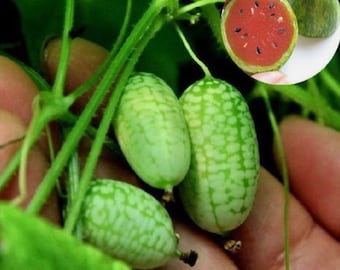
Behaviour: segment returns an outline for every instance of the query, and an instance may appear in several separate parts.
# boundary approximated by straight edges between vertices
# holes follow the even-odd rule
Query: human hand
[[[251,75],[252,78],[265,83],[272,84],[280,84],[278,85],[285,84],[291,84],[288,79],[286,75],[283,72],[279,71],[272,71],[268,72],[258,73]]]
[[[290,198],[290,213],[289,217],[291,244],[291,259],[292,269],[336,269],[340,267],[340,246],[338,241],[340,236],[340,211],[334,209],[340,202],[340,161],[338,157],[340,152],[340,135],[336,132],[305,120],[291,118],[281,123],[281,132],[285,148],[290,179],[293,194]],[[180,243],[184,250],[194,249],[200,254],[196,266],[191,269],[204,270],[211,268],[215,270],[224,269],[283,269],[283,190],[281,185],[267,170],[261,169],[258,194],[252,211],[245,223],[232,233],[231,238],[243,241],[243,247],[237,255],[228,255],[216,238],[198,229],[184,217],[176,214],[175,227],[181,238]],[[37,90],[35,86],[19,67],[7,59],[0,57],[0,145],[23,136],[32,115],[31,105]],[[76,39],[72,42],[70,63],[66,85],[67,91],[71,91],[85,81],[103,61],[107,53],[104,49],[80,39]],[[44,138],[32,151],[28,168],[28,201],[49,165],[47,150]],[[136,176],[110,153],[103,153],[96,171],[96,177],[120,178],[135,182]],[[56,71],[59,51],[58,42],[52,42],[49,47],[44,62],[47,77],[52,80]],[[2,170],[19,145],[18,141],[0,149],[0,170]],[[53,221],[58,222],[59,213],[55,197],[53,195],[42,214]],[[1,194],[1,199],[9,199],[16,195],[16,178]],[[177,260],[173,260],[159,269],[172,269],[183,270],[192,268]],[[89,96],[85,96],[75,105],[74,110],[79,110],[86,105]],[[87,147],[85,143],[80,146],[85,157],[87,153]]]

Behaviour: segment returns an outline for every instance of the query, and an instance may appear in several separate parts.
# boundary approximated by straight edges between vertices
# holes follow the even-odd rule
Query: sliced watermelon
[[[297,21],[293,11],[287,0],[231,0],[225,6],[222,15],[222,35],[226,49],[232,59],[240,68],[249,73],[256,73],[277,70],[287,61],[295,46],[298,34]]]

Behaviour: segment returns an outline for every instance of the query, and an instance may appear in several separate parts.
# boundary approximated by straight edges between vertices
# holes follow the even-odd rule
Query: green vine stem
[[[26,142],[26,146],[23,148],[29,149],[35,143],[42,131],[49,121],[63,118],[68,116],[68,109],[75,100],[93,86],[110,66],[116,65],[116,69],[111,71],[111,75],[107,76],[110,79],[117,77],[119,72],[119,65],[123,65],[124,60],[115,58],[118,46],[116,46],[110,53],[104,64],[87,82],[82,85],[67,97],[58,97],[54,96],[49,93],[50,86],[34,71],[22,64],[24,69],[37,84],[40,89],[48,90],[43,92],[39,98],[41,106],[40,110],[41,114],[35,122],[31,123],[32,127],[31,129],[34,134],[29,135],[30,140]],[[86,108],[83,115],[76,124],[74,128],[74,133],[71,134],[69,140],[60,155],[56,156],[57,165],[61,167],[56,170],[57,166],[50,168],[49,175],[46,179],[53,176],[57,178],[70,154],[77,144],[81,137],[79,130],[86,129],[90,120],[94,114],[106,92],[103,90],[94,96],[93,100]],[[22,150],[20,149],[11,160],[0,176],[0,189],[6,185],[18,166],[22,155]],[[163,6],[175,14],[178,14],[175,8],[178,7],[178,1],[174,0],[170,1],[160,0],[154,0],[150,5],[156,10],[161,10]],[[198,8],[207,4],[217,2],[221,2],[221,0],[200,0],[193,7],[190,3],[182,8],[188,12],[193,8]],[[133,50],[133,44],[129,44],[129,41],[134,41],[137,45],[138,37],[136,34],[135,37],[128,39],[125,45],[126,50],[119,54],[127,59],[128,55],[128,49]],[[68,8],[69,11],[67,16],[65,16],[65,22],[68,26],[64,27],[65,33],[71,28],[72,20],[68,18],[71,13],[72,8]],[[143,26],[146,29],[150,25],[144,24],[139,31],[133,31],[143,37]],[[68,36],[64,34],[66,48],[69,41]],[[64,59],[68,54],[66,49],[64,52]],[[60,77],[58,85],[63,81],[62,76]],[[127,25],[127,21],[124,21],[123,28]],[[65,66],[66,61],[62,60]],[[175,17],[173,14],[169,17]],[[91,103],[94,106],[89,106]]]
[[[62,97],[67,70],[68,60],[70,49],[70,39],[69,34],[72,29],[73,24],[74,8],[74,0],[67,0],[66,3],[64,22],[64,26],[62,34],[62,45],[60,55],[60,60],[58,66],[56,77],[52,90],[57,97]]]
[[[20,162],[20,160],[22,156],[22,149],[20,148],[14,155],[9,162],[0,175],[0,191],[5,186],[10,179],[10,177],[14,174],[16,169],[17,169]],[[43,89],[47,91],[50,91],[50,87],[46,81],[34,70],[21,62],[8,56],[6,57],[9,57],[14,61],[23,69],[36,85],[37,85],[38,89]],[[24,141],[25,137],[25,136],[20,140]],[[37,132],[37,134],[39,137],[39,132]],[[33,128],[36,130],[37,131],[37,128]]]
[[[177,9],[175,16],[178,17],[179,17],[192,11],[198,8],[204,9],[203,8],[208,5],[212,5],[216,3],[223,3],[226,1],[224,0],[195,0],[195,2],[191,3]],[[216,9],[217,13],[219,12]],[[219,18],[219,17],[220,16],[216,17]]]
[[[55,160],[47,172],[42,182],[38,188],[35,195],[28,206],[27,211],[31,213],[36,213],[40,210],[54,186],[65,165],[76,148],[82,136],[81,132],[87,128],[93,116],[102,102],[106,94],[113,82],[124,84],[122,73],[122,67],[126,66],[128,60],[132,52],[136,50],[138,44],[143,44],[144,35],[146,30],[152,32],[151,29],[156,26],[159,27],[155,22],[161,17],[164,23],[167,20],[162,11],[169,6],[169,1],[157,0],[153,0],[149,7],[140,20],[136,25],[111,63],[107,71],[98,85],[90,101],[85,108],[80,116],[78,121],[70,132],[58,154]],[[116,91],[123,88],[117,88],[114,94],[119,98],[121,91]],[[73,227],[74,222],[70,222],[69,228]]]
[[[193,10],[200,8],[203,16],[206,20],[220,48],[224,48],[223,41],[221,33],[221,13],[217,8],[215,4],[218,3],[223,3],[226,1],[224,0],[195,0],[195,2],[189,4],[183,7],[179,8],[177,12],[176,17],[180,17],[187,14]]]
[[[283,226],[284,234],[283,232],[284,249],[284,253],[285,269],[288,270],[290,269],[290,256],[289,233],[289,189],[290,191],[289,184],[289,179],[288,172],[283,144],[280,134],[277,121],[274,114],[270,103],[268,94],[265,89],[263,84],[258,84],[257,90],[261,95],[264,101],[268,114],[268,115],[274,136],[274,141],[277,151],[280,162],[281,175],[283,180],[284,194],[284,198],[283,221]]]
[[[323,110],[323,105],[327,105],[326,104],[323,98],[320,93],[314,78],[312,78],[307,81],[307,89],[311,94],[311,96],[315,105],[315,114],[317,119],[315,120],[319,123],[323,125],[325,124],[325,116]]]
[[[65,116],[60,121],[60,123],[64,126],[72,127],[78,121],[79,117],[74,114],[70,112],[67,112]],[[122,155],[121,151],[117,143],[110,138],[111,137],[106,136],[104,143],[104,146],[108,149],[115,153],[115,154]],[[97,128],[92,125],[89,125],[84,132],[83,136],[87,136],[91,139],[94,139],[97,135]]]
[[[45,110],[41,111],[40,106],[40,101],[45,101],[40,98],[48,96],[43,92],[45,94],[36,98],[33,103],[33,118],[28,129],[20,151],[19,185],[19,196],[13,200],[13,203],[18,204],[26,197],[26,178],[27,162],[29,151],[40,135],[42,131],[53,118],[68,109],[68,105],[64,102],[70,100],[68,99],[62,101],[66,106],[60,107],[64,109],[56,108],[54,103],[48,105]],[[74,2],[75,1],[71,0],[66,2],[64,25],[63,35],[62,39],[63,47],[61,53],[61,57],[57,74],[56,82],[52,92],[59,101],[62,96],[62,92],[66,75],[69,50],[69,33],[73,24]]]
[[[200,60],[194,52],[191,47],[182,31],[177,24],[175,24],[175,28],[184,46],[188,52],[190,56],[197,65],[201,68],[203,72],[206,77],[210,77],[212,76],[210,71],[203,61]]]
[[[70,212],[78,190],[79,186],[80,178],[79,157],[77,152],[75,152],[71,157],[68,166],[68,180],[66,184],[67,188],[67,193],[66,208],[64,212],[63,211],[63,215],[64,221]],[[77,229],[74,234],[79,239],[81,239],[81,229],[78,225]]]
[[[331,93],[334,93],[339,99],[340,97],[340,84],[336,79],[336,77],[333,77],[330,72],[326,69],[324,69],[319,75],[322,80],[329,89]]]
[[[1,173],[0,176],[0,190],[2,190],[6,185],[17,168],[18,165],[20,161],[21,150],[20,150],[16,152],[9,162]],[[3,145],[1,146],[3,147],[7,147],[5,146],[11,143],[11,141]],[[23,136],[22,141],[24,138]],[[19,140],[21,139],[20,137]]]
[[[268,92],[276,92],[289,99],[299,105],[305,110],[307,110],[316,114],[319,112],[315,105],[314,99],[310,92],[305,90],[299,85],[271,85],[269,86],[259,82],[257,82],[257,85],[252,92],[252,95],[255,96],[259,94],[258,90],[261,84]],[[340,112],[335,110],[331,107],[326,102],[322,102],[322,104],[320,104],[324,119],[324,123],[329,126],[337,130],[340,130]]]

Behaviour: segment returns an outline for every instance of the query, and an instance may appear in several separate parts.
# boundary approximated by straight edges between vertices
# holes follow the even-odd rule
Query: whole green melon
[[[338,0],[288,0],[290,3],[296,15],[298,23],[299,34],[307,37],[318,38],[324,38],[329,36],[333,34],[337,28],[339,21],[340,13],[340,9]]]

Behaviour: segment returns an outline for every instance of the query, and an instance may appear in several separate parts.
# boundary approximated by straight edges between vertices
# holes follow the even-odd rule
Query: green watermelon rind
[[[340,17],[340,6],[338,0],[288,0],[293,9],[298,21],[299,34],[306,37],[315,38],[326,38],[332,35],[336,30],[339,25]]]
[[[289,47],[285,53],[281,57],[277,62],[270,66],[252,65],[242,60],[235,55],[228,41],[225,29],[224,28],[224,23],[226,15],[236,0],[231,0],[224,8],[222,12],[221,29],[223,42],[226,49],[230,57],[236,65],[240,68],[245,72],[252,74],[266,72],[279,70],[288,60],[292,53],[294,49],[297,42],[298,34],[298,25],[296,17],[294,12],[287,0],[281,0],[282,3],[286,5],[290,15],[291,15],[294,28],[294,31],[291,43]]]

